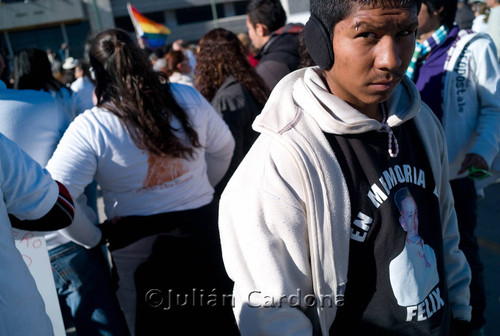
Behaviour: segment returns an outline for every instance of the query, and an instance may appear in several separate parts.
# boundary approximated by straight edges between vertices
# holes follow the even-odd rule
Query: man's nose
[[[384,36],[379,42],[377,46],[375,64],[376,67],[383,70],[389,70],[391,71],[400,67],[402,63],[399,47],[396,42],[395,38],[390,36]]]

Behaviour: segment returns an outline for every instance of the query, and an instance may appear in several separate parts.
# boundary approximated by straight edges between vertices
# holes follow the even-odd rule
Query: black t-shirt
[[[432,172],[420,138],[413,122],[409,121],[392,129],[399,145],[399,155],[392,159],[388,153],[388,133],[374,131],[358,135],[341,135],[325,134],[340,163],[348,187],[351,203],[351,232],[348,277],[343,306],[339,307],[336,317],[330,331],[330,335],[448,335],[450,325],[450,310],[444,269],[443,246],[439,206]]]

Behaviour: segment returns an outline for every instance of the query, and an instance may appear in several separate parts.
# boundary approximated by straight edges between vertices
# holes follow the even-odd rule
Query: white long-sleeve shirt
[[[171,91],[180,105],[187,113],[198,135],[201,147],[195,149],[194,159],[187,159],[157,156],[138,148],[118,117],[109,111],[96,107],[77,117],[65,133],[47,167],[54,178],[65,184],[74,199],[78,200],[85,188],[95,178],[103,190],[103,198],[106,217],[111,218],[118,216],[147,215],[198,208],[211,202],[213,198],[213,184],[220,180],[228,167],[234,147],[234,141],[226,124],[205,99],[194,89],[185,85],[171,84]],[[71,236],[83,238],[78,243],[87,246],[94,246],[100,238],[100,233],[93,234],[91,230],[97,230],[86,219],[77,217],[68,230],[80,230],[81,234],[73,231]],[[175,118],[171,123],[179,131],[175,133],[186,142],[186,137],[180,123]]]

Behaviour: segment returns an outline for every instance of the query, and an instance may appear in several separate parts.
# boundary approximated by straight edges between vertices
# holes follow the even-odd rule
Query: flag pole
[[[92,0],[93,9],[95,13],[98,26],[98,29],[101,30],[102,30],[102,24],[100,15],[99,10],[97,5],[96,0]]]
[[[212,14],[214,23],[216,28],[219,28],[217,12],[216,7],[215,0],[210,0],[211,4]]]
[[[136,38],[138,39],[141,37],[141,33],[138,28],[137,25],[137,23],[133,14],[133,13],[130,2],[127,2],[127,10],[129,14],[130,19],[131,19],[134,30],[136,34]]]

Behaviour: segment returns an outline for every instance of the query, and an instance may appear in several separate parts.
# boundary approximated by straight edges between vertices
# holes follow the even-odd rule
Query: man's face
[[[336,24],[333,35],[334,64],[332,68],[326,72],[325,77],[332,93],[367,115],[376,110],[379,103],[387,100],[403,77],[411,59],[415,45],[415,32],[418,25],[416,4],[410,8],[376,8],[355,4],[351,13],[347,18]]]
[[[401,224],[409,236],[414,236],[418,235],[418,210],[415,202],[412,197],[407,197],[402,201],[401,206],[401,219],[400,217]]]
[[[247,16],[246,23],[246,25],[248,30],[248,34],[253,46],[257,49],[261,49],[262,47],[265,43],[266,42],[261,33],[257,27],[259,26],[254,27]]]
[[[422,3],[421,9],[418,15],[418,21],[419,23],[417,36],[425,35],[433,32],[439,28],[441,24],[441,19],[438,13],[429,13],[428,6],[424,3]]]

